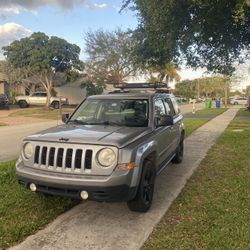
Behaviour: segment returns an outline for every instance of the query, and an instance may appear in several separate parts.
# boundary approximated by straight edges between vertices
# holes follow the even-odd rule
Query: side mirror
[[[69,118],[70,114],[62,114],[62,117],[61,118],[63,123],[66,123]]]
[[[164,115],[159,118],[161,119],[157,119],[157,127],[162,126],[172,126],[174,124],[173,117],[173,116],[168,115]]]

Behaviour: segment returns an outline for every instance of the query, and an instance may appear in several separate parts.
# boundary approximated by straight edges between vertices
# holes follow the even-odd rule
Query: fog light
[[[80,195],[83,200],[89,199],[88,198],[88,192],[86,191],[81,191]]]
[[[31,183],[30,186],[29,186],[31,191],[35,192],[36,190],[37,189],[35,184],[33,183]]]

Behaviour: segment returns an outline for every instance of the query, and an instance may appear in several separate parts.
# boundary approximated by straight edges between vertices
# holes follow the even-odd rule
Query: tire
[[[238,102],[234,102],[234,105],[238,105]]]
[[[184,145],[183,139],[182,138],[176,150],[176,152],[174,158],[173,157],[172,162],[178,164],[182,162],[183,161]]]
[[[20,100],[18,104],[20,108],[27,108],[28,106],[27,102],[25,100],[21,100],[21,102]]]
[[[52,107],[55,109],[59,109],[59,105],[60,106],[58,101],[54,101],[52,104]]]
[[[151,161],[146,160],[144,163],[141,176],[140,183],[138,188],[137,193],[134,199],[127,202],[128,208],[132,211],[145,213],[146,212],[150,209],[152,203],[154,190],[154,185],[156,173],[155,169]]]

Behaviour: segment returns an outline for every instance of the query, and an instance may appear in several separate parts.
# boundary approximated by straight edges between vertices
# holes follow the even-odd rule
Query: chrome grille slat
[[[57,166],[57,161],[58,149],[60,148],[55,148],[54,158],[53,169],[55,170]]]
[[[62,170],[65,170],[66,166],[66,155],[67,151],[64,147],[63,149],[62,162]]]
[[[83,150],[82,153],[81,166],[81,172],[84,172],[85,168],[85,160],[86,150]]]
[[[75,168],[75,160],[76,150],[73,149],[71,163],[71,171],[74,172]]]

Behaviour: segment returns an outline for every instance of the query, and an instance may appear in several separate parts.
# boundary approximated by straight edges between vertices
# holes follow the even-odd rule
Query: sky
[[[121,14],[119,11],[122,5],[122,0],[0,0],[0,48],[11,43],[13,41],[30,35],[34,32],[43,32],[50,36],[57,36],[66,39],[68,42],[76,44],[81,48],[81,59],[85,59],[84,48],[84,34],[89,31],[94,31],[100,29],[112,31],[116,28],[120,27],[123,29],[134,29],[137,25],[137,19],[134,13],[129,10],[124,10]],[[199,69],[195,71],[191,69],[182,69],[180,73],[182,80],[187,79],[193,79],[204,75],[205,70]],[[250,85],[249,68],[242,72],[247,76],[241,81],[241,88],[243,88],[247,85]],[[0,59],[4,58],[3,57],[0,50]]]
[[[134,14],[130,10],[123,11],[120,15],[119,11],[122,5],[122,0],[67,0],[0,0],[0,47],[7,45],[14,40],[19,39],[23,37],[28,36],[33,32],[43,32],[50,36],[57,36],[66,39],[68,42],[77,44],[82,50],[81,57],[84,58],[83,47],[84,49],[84,34],[91,30],[97,30],[101,28],[105,30],[113,30],[118,27],[125,29],[129,28],[134,29],[137,25],[137,20]]]

